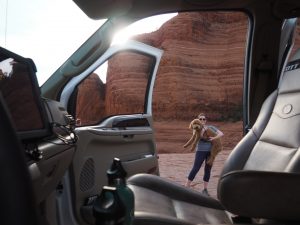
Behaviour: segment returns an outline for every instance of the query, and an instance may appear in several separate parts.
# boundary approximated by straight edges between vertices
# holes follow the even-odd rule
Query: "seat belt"
[[[268,82],[270,82],[270,78],[272,74],[273,70],[272,72],[273,67],[272,62],[268,61],[262,61],[256,70],[256,74],[255,74],[257,77],[255,85],[255,89],[251,103],[250,124],[251,128],[254,122],[255,122],[258,115],[261,107],[264,101],[269,94],[269,90],[270,90]],[[255,104],[252,103],[255,101]]]

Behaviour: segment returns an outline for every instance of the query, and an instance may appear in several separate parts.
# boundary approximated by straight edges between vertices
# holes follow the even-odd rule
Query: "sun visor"
[[[125,14],[131,9],[132,5],[132,0],[73,0],[85,14],[89,17],[93,19],[104,19],[123,15]]]

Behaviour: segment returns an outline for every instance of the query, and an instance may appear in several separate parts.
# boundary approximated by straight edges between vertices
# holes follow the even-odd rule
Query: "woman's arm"
[[[210,141],[220,138],[225,135],[223,133],[223,132],[218,129],[214,127],[212,128],[214,128],[213,131],[215,131],[216,135],[217,136],[211,137],[209,139]]]

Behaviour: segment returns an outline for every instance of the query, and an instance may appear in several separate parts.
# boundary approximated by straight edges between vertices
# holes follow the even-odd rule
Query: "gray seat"
[[[204,224],[221,224],[233,222],[227,212],[247,218],[263,218],[250,221],[265,223],[300,223],[300,147],[300,70],[298,65],[300,60],[294,60],[288,65],[277,90],[272,93],[265,101],[256,122],[252,128],[234,149],[226,161],[218,185],[218,200],[203,196],[201,193],[193,191],[157,176],[143,174],[135,175],[128,180],[129,186],[135,194],[135,224]]]
[[[188,189],[182,186],[157,176],[146,174],[140,174],[132,177],[128,180],[129,187],[133,190],[135,197],[135,225],[154,224],[158,225],[163,224],[165,225],[170,224],[196,224],[200,223],[209,224],[223,224],[230,223],[229,218],[220,202],[214,199],[201,194],[199,192]]]

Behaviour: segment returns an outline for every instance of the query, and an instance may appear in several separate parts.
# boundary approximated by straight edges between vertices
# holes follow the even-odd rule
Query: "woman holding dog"
[[[209,196],[207,189],[210,178],[211,170],[213,165],[209,165],[207,162],[209,158],[212,146],[212,145],[211,141],[215,139],[221,138],[224,134],[214,126],[210,126],[206,125],[207,119],[204,113],[199,113],[198,118],[203,126],[202,130],[201,131],[201,139],[197,142],[195,157],[194,164],[188,176],[188,178],[185,185],[186,187],[190,187],[193,180],[200,169],[204,161],[205,161],[204,174],[203,178],[204,184],[204,188],[202,192],[204,194],[208,196]],[[206,131],[209,128],[215,132],[216,134],[214,137],[210,136],[208,136]]]

